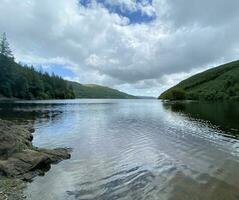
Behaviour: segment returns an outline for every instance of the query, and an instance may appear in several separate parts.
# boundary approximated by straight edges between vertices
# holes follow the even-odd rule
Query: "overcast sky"
[[[222,63],[239,59],[239,0],[123,0],[0,0],[0,32],[6,32],[13,51],[17,60],[26,63],[30,64],[49,72],[54,72],[70,80],[74,80],[83,83],[96,83],[116,88],[135,95],[149,95],[158,96],[161,92],[183,79],[193,74]]]

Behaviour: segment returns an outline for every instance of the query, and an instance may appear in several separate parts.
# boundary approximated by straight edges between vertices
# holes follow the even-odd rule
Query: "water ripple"
[[[239,143],[236,137],[229,137],[228,132],[218,126],[207,119],[200,119],[192,116],[182,110],[176,111],[161,102],[154,100],[97,100],[81,100],[64,104],[61,100],[57,105],[44,104],[38,105],[37,109],[42,106],[46,110],[57,110],[59,114],[54,117],[50,117],[37,120],[35,124],[36,130],[34,141],[35,145],[43,147],[52,147],[64,146],[73,148],[72,158],[57,165],[46,176],[36,178],[34,182],[30,184],[26,192],[33,200],[49,199],[66,200],[92,200],[159,200],[179,199],[186,200],[197,199],[201,200],[208,199],[220,199],[220,195],[228,195],[238,193],[239,177],[238,171],[239,163]],[[227,197],[231,200],[237,199]]]

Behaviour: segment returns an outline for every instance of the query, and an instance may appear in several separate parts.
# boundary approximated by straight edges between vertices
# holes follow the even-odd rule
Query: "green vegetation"
[[[195,75],[181,82],[177,85],[171,88],[160,95],[159,99],[174,100],[183,100],[181,99],[198,100],[214,101],[223,100],[228,100],[232,99],[235,100],[239,100],[239,61],[235,61],[230,63],[222,65],[218,67],[210,69],[201,73]]]
[[[15,62],[14,58],[7,41],[6,34],[4,33],[1,40],[0,45],[0,95],[11,98],[13,97],[23,99],[56,99],[75,98],[75,94],[74,94],[72,86],[69,86],[67,82],[60,77],[53,74],[51,76],[47,73],[43,73],[36,71],[33,67],[23,66]]]
[[[9,58],[14,59],[14,57],[10,48],[9,44],[7,40],[6,33],[3,33],[2,36],[0,43],[0,54],[1,54]]]
[[[76,98],[104,98],[123,99],[129,99],[138,98],[136,97],[111,88],[93,84],[84,85],[76,82],[69,82],[70,85],[72,85]]]
[[[74,82],[70,82],[65,80],[60,77],[53,74],[44,73],[36,71],[33,67],[25,66],[19,64],[14,61],[14,57],[9,46],[5,33],[4,33],[0,42],[0,97],[16,98],[23,99],[61,99],[84,98],[137,98],[127,94],[114,89],[97,85],[84,85]]]
[[[179,88],[173,88],[171,91],[164,94],[164,99],[173,100],[184,100],[186,97],[185,91],[183,89]]]
[[[0,54],[0,94],[6,97],[12,98],[13,97],[23,99],[58,99],[75,98],[74,92],[72,87],[67,84],[67,82],[60,77],[53,74],[51,76],[47,73],[37,72],[33,67],[23,66],[14,62],[14,60],[7,57],[7,56]]]

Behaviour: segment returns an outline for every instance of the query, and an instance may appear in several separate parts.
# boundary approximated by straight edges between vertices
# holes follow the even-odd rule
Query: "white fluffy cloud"
[[[210,1],[184,0],[162,0],[154,1],[152,5],[146,2],[137,5],[134,0],[119,0],[115,1],[107,0],[107,4],[117,4],[126,7],[130,10],[137,9],[141,6],[147,14],[156,13],[156,19],[149,23],[129,24],[130,19],[108,11],[102,4],[93,3],[88,7],[83,6],[76,0],[0,0],[0,32],[7,32],[17,59],[24,62],[36,64],[60,64],[73,71],[77,75],[74,79],[84,83],[92,82],[112,86],[130,93],[136,94],[157,95],[165,89],[186,77],[216,63],[220,63],[236,59],[238,54],[238,47],[239,15],[237,11],[239,4],[238,0],[214,0]]]

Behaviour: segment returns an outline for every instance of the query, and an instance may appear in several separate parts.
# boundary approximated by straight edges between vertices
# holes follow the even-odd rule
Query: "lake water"
[[[32,183],[28,183],[25,193],[28,199],[39,200],[91,200],[177,200],[239,200],[239,103],[201,103],[195,102],[169,103],[156,100],[86,100],[48,101],[35,101],[0,104],[0,117],[6,119],[28,121],[34,124],[36,131],[34,135],[34,145],[47,148],[64,147],[69,147],[73,149],[72,158],[53,166],[51,170],[41,177],[36,177]]]

